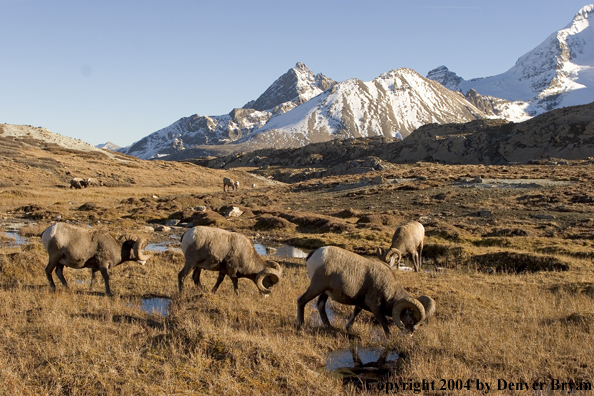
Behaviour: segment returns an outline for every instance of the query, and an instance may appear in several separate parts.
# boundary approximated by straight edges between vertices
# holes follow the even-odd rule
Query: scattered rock
[[[238,217],[242,215],[244,212],[238,207],[234,206],[225,210],[224,209],[223,215],[226,217]]]

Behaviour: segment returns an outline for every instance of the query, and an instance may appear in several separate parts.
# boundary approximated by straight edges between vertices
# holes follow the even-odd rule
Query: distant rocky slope
[[[594,103],[586,105],[569,107],[548,112],[522,123],[513,123],[502,120],[478,120],[463,124],[452,124],[444,125],[434,124],[422,126],[402,141],[383,137],[336,140],[308,145],[300,148],[276,150],[267,149],[215,158],[191,161],[200,165],[215,168],[258,167],[264,169],[277,166],[303,169],[294,173],[296,179],[318,176],[360,173],[383,169],[391,163],[401,163],[421,161],[432,161],[451,164],[496,164],[525,163],[531,160],[566,159],[587,159],[594,156]]]
[[[443,65],[429,72],[427,77],[439,82],[449,89],[462,92],[468,97],[468,92],[474,89],[474,98],[481,96],[489,98],[498,98],[499,103],[516,112],[522,110],[534,115],[562,107],[589,103],[594,101],[594,33],[590,23],[594,10],[594,5],[590,4],[582,8],[565,28],[553,33],[542,43],[531,51],[519,58],[514,66],[506,72],[495,76],[466,81]],[[495,103],[494,112],[505,113],[505,109]],[[468,99],[476,105],[475,101]]]
[[[11,137],[21,139],[34,139],[56,144],[65,148],[84,151],[98,151],[110,155],[109,151],[105,151],[81,140],[68,137],[52,132],[45,128],[41,127],[35,127],[27,125],[0,124],[0,137]]]

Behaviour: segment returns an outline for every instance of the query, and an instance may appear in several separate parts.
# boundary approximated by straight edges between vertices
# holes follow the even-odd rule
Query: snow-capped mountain
[[[114,151],[121,148],[121,147],[111,142],[107,142],[105,143],[96,145],[97,148]]]
[[[272,119],[263,126],[253,131],[249,137],[239,139],[238,143],[246,142],[248,146],[297,147],[314,142],[326,141],[335,138],[349,138],[379,136],[403,138],[420,126],[431,123],[461,123],[477,119],[486,118],[485,114],[472,105],[460,94],[449,90],[409,69],[404,68],[385,73],[368,83],[354,78],[338,83],[314,98],[292,110]]]
[[[553,33],[542,43],[531,51],[519,58],[514,66],[504,73],[495,76],[470,80],[466,81],[450,71],[444,65],[429,72],[428,78],[438,81],[449,89],[467,93],[472,89],[482,96],[504,99],[512,103],[511,107],[523,109],[531,115],[539,114],[557,108],[594,102],[594,32],[590,23],[594,10],[594,5],[590,4],[582,8],[565,28]]]
[[[295,67],[291,69],[272,84],[257,100],[248,102],[243,108],[246,109],[254,109],[260,111],[264,111],[273,109],[277,106],[285,104],[290,104],[291,108],[307,101],[321,93],[336,83],[335,81],[321,74],[314,75],[312,71],[303,63],[297,63]],[[289,111],[288,107],[285,111]]]
[[[182,118],[169,126],[155,132],[125,148],[118,150],[127,154],[147,159],[169,155],[191,147],[205,145],[225,145],[248,135],[253,131],[265,125],[270,119],[293,109],[299,105],[318,95],[336,82],[321,74],[315,75],[304,63],[297,63],[295,67],[289,70],[275,81],[259,98],[246,104],[243,108],[235,108],[229,114],[217,116],[202,116],[196,115]]]
[[[198,146],[202,149],[201,155],[210,147],[224,145],[232,151],[250,150],[266,147],[297,147],[305,144],[338,138],[380,136],[403,138],[419,126],[429,123],[465,122],[488,117],[458,93],[447,90],[440,84],[425,78],[410,69],[399,69],[383,74],[369,83],[354,79],[338,83],[320,74],[316,75],[301,62],[295,67],[276,80],[257,100],[250,102],[240,109],[234,109],[229,115],[215,116],[193,116],[183,118],[172,124],[119,151],[145,159],[174,154],[176,159],[198,156],[190,151],[180,154],[182,150]]]

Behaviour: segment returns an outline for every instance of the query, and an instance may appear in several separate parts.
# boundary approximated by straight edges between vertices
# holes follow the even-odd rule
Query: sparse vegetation
[[[36,160],[16,162],[9,156],[0,156],[0,210],[3,230],[17,229],[26,242],[17,246],[13,237],[0,232],[0,377],[1,394],[37,395],[274,394],[306,395],[374,394],[359,383],[330,376],[325,367],[328,353],[357,346],[394,350],[401,355],[399,366],[391,371],[390,382],[450,379],[478,379],[496,386],[498,378],[516,382],[594,381],[594,280],[592,215],[594,166],[586,160],[555,167],[555,178],[572,183],[508,188],[486,188],[470,183],[456,184],[460,178],[550,179],[550,165],[491,166],[411,164],[369,174],[337,176],[285,185],[238,170],[210,170],[188,163],[147,162],[128,157],[93,156],[93,160],[67,151],[56,152],[0,138],[0,149]],[[231,283],[225,280],[216,295],[198,292],[189,284],[181,295],[177,291],[177,274],[185,264],[180,251],[156,252],[144,267],[131,262],[112,269],[110,279],[116,297],[106,297],[100,286],[88,291],[89,271],[64,270],[72,289],[50,293],[44,269],[48,259],[38,235],[55,220],[107,229],[114,235],[131,230],[147,233],[151,242],[179,243],[178,237],[186,228],[172,226],[172,231],[151,231],[171,220],[205,222],[261,240],[283,242],[312,249],[331,244],[366,255],[389,243],[397,222],[416,219],[425,225],[424,272],[397,274],[411,295],[431,295],[437,302],[437,315],[410,338],[394,334],[387,340],[369,313],[360,314],[350,333],[343,329],[352,308],[332,304],[334,331],[319,327],[314,304],[306,307],[304,327],[295,329],[296,301],[309,284],[303,258],[280,258],[284,276],[268,298],[259,298],[257,288],[248,280],[240,280],[241,295],[235,297]],[[139,307],[146,298],[171,299],[168,316],[145,312]],[[107,185],[78,191],[65,188],[72,176],[97,177]],[[416,177],[401,184],[373,185],[359,182],[380,175],[387,179]],[[259,185],[223,194],[220,184],[225,175],[245,186]],[[226,205],[247,209],[241,217],[227,218],[218,211]],[[204,272],[205,290],[213,286],[217,273]],[[32,165],[56,163],[62,164],[51,169]]]

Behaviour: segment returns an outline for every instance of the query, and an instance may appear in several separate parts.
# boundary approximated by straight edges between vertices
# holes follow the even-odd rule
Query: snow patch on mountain
[[[429,72],[428,77],[441,83],[448,88],[465,93],[472,89],[485,96],[505,99],[510,102],[526,102],[525,111],[531,115],[539,114],[557,108],[594,102],[594,32],[589,22],[594,12],[594,5],[587,5],[580,10],[566,27],[550,35],[546,40],[531,51],[519,58],[514,66],[502,74],[490,77],[474,79],[466,81],[447,69],[444,65]]]
[[[350,138],[378,136],[404,138],[420,126],[431,123],[451,123],[466,122],[487,117],[484,113],[471,104],[460,94],[446,89],[439,84],[423,77],[411,69],[404,68],[385,73],[370,82],[352,79],[339,83],[316,97],[292,110],[276,117],[244,139],[277,147],[280,143],[286,147],[295,147],[314,142],[326,141],[336,137]]]

